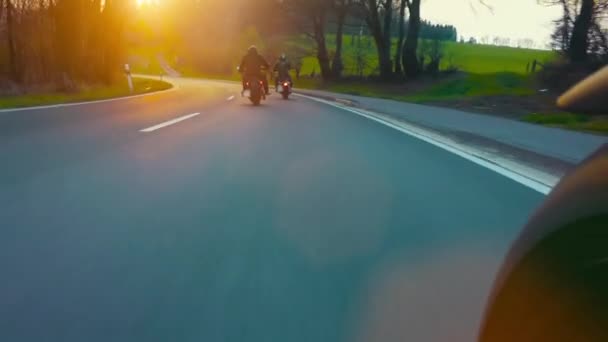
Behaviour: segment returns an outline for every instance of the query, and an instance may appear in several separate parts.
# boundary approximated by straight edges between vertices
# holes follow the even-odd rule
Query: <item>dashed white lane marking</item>
[[[295,94],[298,96],[329,105],[336,108],[342,109],[374,121],[431,144],[468,160],[478,165],[502,175],[512,180],[538,192],[547,195],[551,191],[553,186],[560,179],[550,179],[546,180],[540,179],[526,172],[525,168],[513,164],[509,165],[502,162],[501,158],[482,157],[471,148],[453,143],[448,139],[444,139],[438,135],[415,126],[395,121],[373,113],[349,107],[329,101],[301,94]]]
[[[170,120],[154,126],[140,130],[140,132],[149,133],[157,130],[177,123],[194,117],[200,115],[200,113],[194,113],[187,115]]]
[[[227,101],[231,101],[236,97],[234,95],[231,96],[226,99]]]

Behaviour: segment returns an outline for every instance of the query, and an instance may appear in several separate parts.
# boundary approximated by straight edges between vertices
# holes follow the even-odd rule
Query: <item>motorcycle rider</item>
[[[287,80],[291,87],[293,84],[291,76],[289,72],[292,68],[291,64],[287,58],[285,53],[283,53],[278,60],[275,65],[273,69],[274,72],[278,73],[278,77],[275,80],[275,86],[278,90],[278,83]]]
[[[246,87],[246,82],[250,77],[255,76],[260,78],[263,82],[266,95],[269,95],[269,87],[267,78],[266,73],[262,70],[264,69],[268,70],[270,67],[267,61],[259,54],[256,46],[252,45],[248,50],[248,53],[243,58],[240,65],[239,70],[243,75],[243,92]]]

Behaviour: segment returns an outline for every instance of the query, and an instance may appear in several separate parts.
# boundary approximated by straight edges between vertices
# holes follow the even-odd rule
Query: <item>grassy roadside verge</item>
[[[348,82],[324,83],[309,79],[304,79],[295,84],[301,88],[323,90],[352,95],[389,99],[398,101],[431,105],[503,117],[546,126],[598,134],[608,135],[608,115],[587,115],[560,111],[555,105],[555,99],[558,94],[543,94],[536,89],[533,81],[528,77],[514,73],[496,73],[494,74],[465,74],[438,80],[420,80],[411,84],[392,84],[354,81]]]
[[[72,93],[54,93],[32,94],[12,96],[0,97],[0,109],[5,109],[26,107],[57,104],[101,100],[148,93],[170,89],[172,85],[166,82],[158,80],[142,78],[134,78],[134,93],[130,92],[126,81],[122,84],[110,86],[94,87],[83,89],[81,91]]]
[[[467,74],[461,77],[450,80],[442,81],[436,85],[420,91],[406,97],[406,100],[418,103],[422,103],[431,101],[452,99],[464,97],[487,96],[505,95],[518,96],[527,96],[535,93],[529,79],[522,75],[506,72],[491,74]]]
[[[608,134],[608,116],[590,116],[586,115],[563,112],[561,113],[533,113],[528,115],[523,118],[523,121],[538,124],[554,127],[604,134]]]
[[[423,103],[434,101],[456,99],[464,97],[505,95],[523,96],[532,95],[534,91],[528,79],[524,76],[513,73],[497,73],[493,74],[461,74],[443,79],[422,79],[415,82],[396,84],[365,82],[340,82],[325,84],[309,79],[299,80],[297,86],[306,89],[318,89],[353,95],[382,98],[408,102]]]

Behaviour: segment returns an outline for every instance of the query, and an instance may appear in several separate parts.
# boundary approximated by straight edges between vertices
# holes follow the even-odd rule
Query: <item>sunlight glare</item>
[[[158,0],[136,0],[138,8],[144,5],[149,5],[154,3],[158,3]]]

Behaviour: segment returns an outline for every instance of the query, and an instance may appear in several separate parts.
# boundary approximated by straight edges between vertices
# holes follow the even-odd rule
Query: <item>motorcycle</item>
[[[264,86],[264,81],[259,77],[253,76],[249,76],[245,81],[245,85],[242,94],[243,97],[248,97],[252,103],[256,106],[260,105],[261,101],[266,99],[266,94]],[[240,74],[243,71],[237,66],[237,70]]]
[[[287,100],[292,92],[292,85],[290,81],[286,79],[278,82],[277,87],[277,92],[281,94],[283,98],[283,99]]]
[[[245,89],[243,95],[244,97],[248,97],[254,106],[260,105],[261,101],[266,99],[263,80],[259,78],[254,76],[255,77],[250,77],[246,80],[245,85]]]

